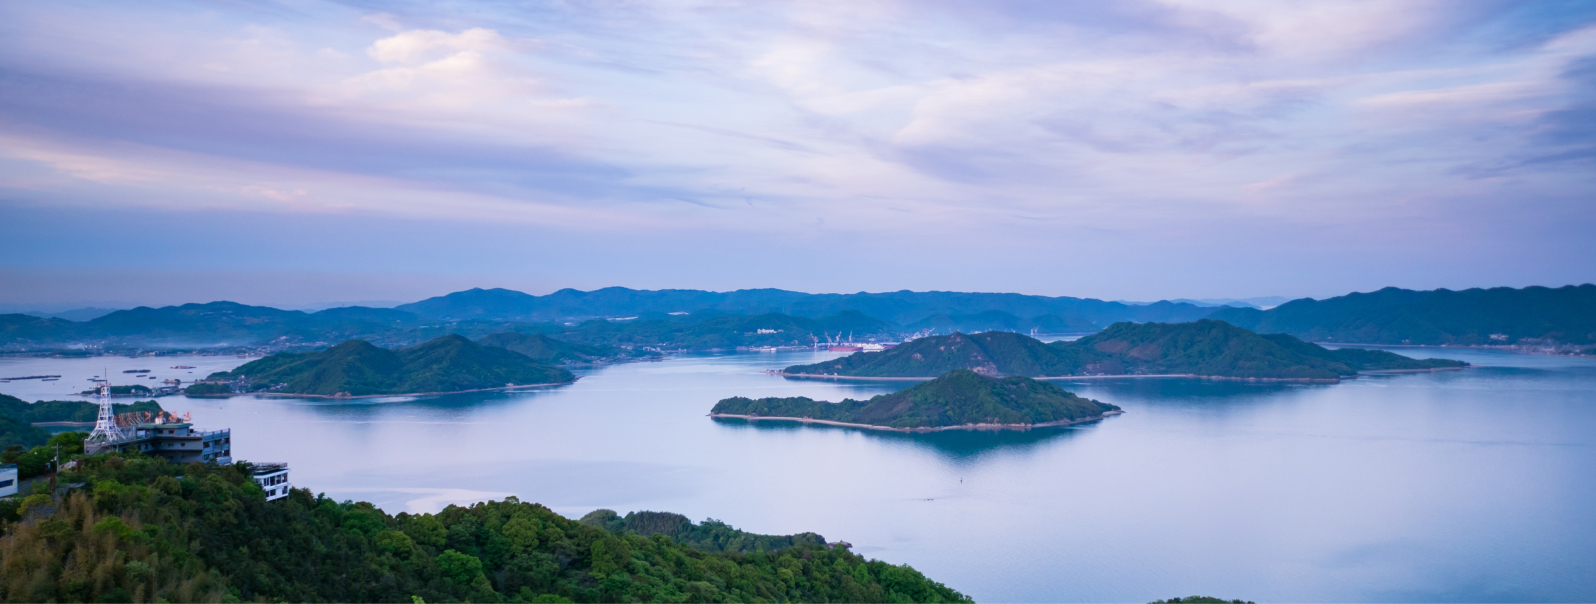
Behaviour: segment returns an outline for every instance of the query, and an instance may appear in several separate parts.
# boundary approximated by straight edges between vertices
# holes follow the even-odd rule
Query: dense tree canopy
[[[753,415],[763,417],[803,418],[904,429],[921,429],[984,424],[1029,425],[1078,421],[1101,417],[1119,407],[1079,397],[1054,385],[1024,377],[990,378],[961,368],[938,378],[895,393],[878,395],[864,402],[848,399],[838,403],[815,401],[806,397],[752,399],[737,397],[721,400],[711,411],[712,415]]]
[[[243,365],[230,372],[220,372],[210,377],[220,379],[248,378],[257,388],[281,384],[280,392],[321,395],[364,395],[450,392],[532,384],[563,383],[575,379],[569,371],[536,362],[524,355],[502,348],[477,344],[457,334],[437,338],[419,346],[392,351],[358,340],[350,340],[323,351],[304,353],[278,353]]]
[[[786,368],[788,374],[872,377],[934,377],[955,369],[968,369],[989,375],[1014,375],[1035,377],[1106,374],[1184,374],[1219,377],[1332,380],[1370,370],[1407,370],[1465,366],[1465,362],[1437,359],[1417,360],[1385,351],[1354,349],[1331,350],[1284,334],[1261,335],[1218,320],[1201,320],[1185,323],[1117,323],[1103,331],[1072,342],[1044,343],[1021,334],[1002,332],[937,336],[917,339],[879,353],[860,353],[820,363]]]
[[[872,561],[806,537],[778,538],[748,535],[717,523],[684,526],[668,518],[637,519],[636,528],[568,520],[539,505],[513,499],[448,508],[437,514],[388,514],[368,503],[338,502],[297,488],[286,498],[269,503],[247,473],[247,466],[173,465],[159,458],[115,455],[84,457],[80,469],[64,474],[64,482],[86,483],[58,502],[39,494],[25,510],[16,505],[0,506],[5,532],[0,538],[0,599],[11,601],[297,601],[398,602],[420,597],[430,602],[844,601],[849,602],[969,601],[908,567]]]

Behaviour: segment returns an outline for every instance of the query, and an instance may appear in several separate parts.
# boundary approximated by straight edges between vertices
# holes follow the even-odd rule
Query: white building
[[[18,482],[19,476],[16,464],[4,464],[0,466],[0,496],[8,496],[18,494]]]
[[[286,497],[291,487],[288,474],[288,465],[284,463],[253,463],[252,479],[265,490],[267,501],[272,501]]]

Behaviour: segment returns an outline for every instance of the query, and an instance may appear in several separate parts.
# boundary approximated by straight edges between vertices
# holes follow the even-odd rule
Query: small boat
[[[121,373],[128,374],[135,374],[148,373],[152,370],[146,369],[134,369],[130,370],[125,370]]]
[[[171,369],[193,369],[196,367],[192,366],[183,365],[179,365],[177,366],[172,366]]]

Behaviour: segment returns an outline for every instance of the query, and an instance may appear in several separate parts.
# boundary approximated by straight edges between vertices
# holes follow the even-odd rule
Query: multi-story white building
[[[267,501],[272,501],[286,497],[291,487],[288,474],[288,465],[284,463],[258,463],[253,465],[252,478],[265,490]]]

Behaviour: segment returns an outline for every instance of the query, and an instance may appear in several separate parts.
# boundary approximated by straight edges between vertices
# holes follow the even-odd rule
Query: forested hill
[[[1371,370],[1417,370],[1465,366],[1464,362],[1440,359],[1414,359],[1385,351],[1358,349],[1331,350],[1284,334],[1262,335],[1215,319],[1179,324],[1116,324],[1103,331],[1072,342],[1055,342],[1049,346],[1085,374],[1187,374],[1222,377],[1332,380]]]
[[[1465,345],[1526,343],[1596,344],[1596,284],[1550,288],[1542,287],[1417,291],[1389,288],[1369,293],[1356,293],[1323,300],[1301,299],[1267,310],[1224,308],[1209,316],[1263,333],[1286,333],[1310,341],[1378,344]]]
[[[397,350],[382,349],[360,340],[350,340],[323,351],[304,353],[279,353],[243,365],[230,372],[220,372],[210,377],[217,379],[248,378],[256,389],[276,388],[277,392],[320,395],[365,395],[454,392],[518,385],[565,383],[575,379],[569,371],[536,362],[524,355],[501,348],[481,345],[458,335],[440,337],[419,346]]]
[[[1000,293],[924,292],[907,291],[845,294],[814,294],[772,289],[739,290],[730,292],[713,292],[697,290],[637,290],[614,287],[585,292],[568,288],[541,297],[505,289],[471,289],[396,307],[424,317],[457,320],[551,321],[571,317],[620,317],[654,313],[716,311],[737,314],[779,313],[804,317],[820,317],[852,310],[900,325],[915,322],[937,314],[964,315],[997,310],[1024,318],[1051,314],[1105,325],[1117,321],[1177,321],[1199,319],[1214,310],[1185,303],[1161,302],[1149,305],[1134,305],[1091,299]]]
[[[293,342],[336,341],[363,337],[380,343],[420,341],[452,331],[468,330],[471,326],[451,325],[393,309],[354,307],[337,308],[310,313],[227,302],[215,302],[155,308],[144,307],[117,311],[83,322],[16,314],[0,315],[0,350],[39,350],[91,343],[103,348],[147,348],[182,349],[250,346],[273,340]]]
[[[997,424],[1014,426],[1068,423],[1100,418],[1119,407],[1079,397],[1054,385],[1023,377],[991,378],[960,368],[932,380],[895,393],[878,395],[867,401],[845,400],[839,403],[812,400],[806,397],[750,399],[742,397],[723,399],[712,408],[711,415],[757,416],[771,418],[805,418],[908,430],[971,426],[979,424]]]
[[[1042,342],[1024,335],[1008,332],[984,332],[975,334],[954,333],[950,335],[919,338],[879,352],[859,352],[849,356],[816,364],[787,367],[785,373],[871,377],[936,377],[958,369],[966,369],[987,375],[1057,376],[1077,373],[1079,368]]]
[[[97,403],[82,400],[70,401],[39,401],[29,403],[13,396],[0,394],[0,448],[19,446],[25,449],[43,444],[51,437],[50,433],[31,424],[38,422],[93,422],[97,419],[98,407]],[[151,411],[161,411],[162,407],[154,399],[127,404],[113,404],[114,412],[118,414],[130,412]]]
[[[268,503],[243,466],[171,465],[158,457],[84,457],[80,469],[62,474],[62,483],[87,483],[57,503],[42,494],[22,501],[29,506],[19,523],[18,499],[0,501],[5,563],[0,569],[0,600],[22,602],[236,602],[241,601],[426,602],[956,602],[970,599],[906,567],[875,561],[798,536],[787,538],[749,534],[718,523],[676,528],[682,539],[660,530],[611,530],[561,517],[545,507],[511,498],[463,507],[450,506],[437,514],[387,514],[368,503],[338,502],[297,488],[286,498]]]
[[[535,323],[432,319],[399,310],[349,307],[307,313],[221,302],[207,304],[121,311],[84,323],[16,314],[0,315],[0,351],[56,350],[89,344],[100,349],[184,349],[230,347],[312,348],[347,340],[364,340],[383,348],[409,347],[449,333],[477,339],[496,334],[546,334],[551,340],[605,348],[725,349],[746,346],[808,345],[821,337],[853,334],[856,338],[896,339],[899,326],[852,310],[816,318],[770,313],[755,315],[731,315],[717,310],[683,314],[645,313],[637,316],[590,320],[577,324],[547,322]],[[581,352],[543,340],[544,347],[527,349],[538,354],[590,356],[594,351]],[[503,342],[518,341],[517,346],[533,346],[532,341],[503,335]],[[625,352],[596,353],[607,357]]]
[[[592,363],[611,359],[635,357],[634,351],[606,345],[590,345],[567,342],[538,333],[528,334],[509,332],[502,332],[482,337],[476,341],[480,344],[507,349],[525,355],[535,361],[550,364],[573,363]]]
[[[1103,331],[1072,342],[1044,343],[1020,334],[994,332],[920,338],[881,352],[862,352],[828,362],[786,368],[787,374],[826,375],[861,377],[931,377],[955,369],[967,369],[987,375],[1013,375],[1047,377],[1078,375],[1183,374],[1218,377],[1331,380],[1369,370],[1414,370],[1464,366],[1461,362],[1435,359],[1417,360],[1383,351],[1349,349],[1329,350],[1284,334],[1260,335],[1221,321],[1203,320],[1176,324],[1144,323],[1117,323]]]

